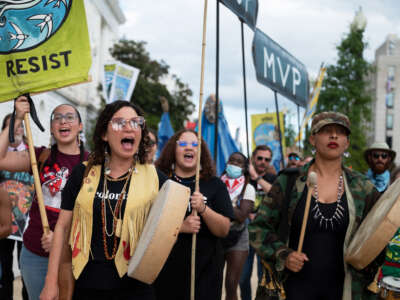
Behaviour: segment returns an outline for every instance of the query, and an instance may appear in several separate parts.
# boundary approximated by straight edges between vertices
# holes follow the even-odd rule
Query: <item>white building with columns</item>
[[[31,123],[32,131],[35,146],[39,146],[43,145],[48,146],[50,138],[49,126],[50,122],[50,114],[55,107],[61,104],[66,103],[74,105],[79,111],[83,120],[85,130],[90,124],[89,119],[95,119],[97,114],[97,110],[100,106],[100,93],[97,89],[102,82],[102,69],[103,63],[111,58],[109,50],[119,38],[119,26],[125,22],[125,18],[117,0],[84,0],[90,39],[91,50],[92,54],[92,64],[90,73],[91,77],[91,82],[81,84],[57,90],[36,95],[32,97],[39,115],[39,119],[47,131],[41,132],[32,121]],[[12,112],[13,106],[13,101],[0,104],[0,123],[6,114]]]

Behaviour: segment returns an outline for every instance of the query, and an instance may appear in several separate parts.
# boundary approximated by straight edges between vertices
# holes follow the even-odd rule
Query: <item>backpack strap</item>
[[[49,157],[51,152],[51,149],[49,148],[45,148],[40,154],[38,160],[38,170],[40,175],[42,171],[45,163]]]
[[[289,226],[288,213],[291,196],[291,193],[296,180],[299,174],[300,173],[298,168],[288,168],[283,170],[282,170],[279,175],[284,174],[287,178],[284,202],[282,206],[282,216],[280,224],[279,223],[278,234],[279,236],[282,241],[286,240],[289,230]]]

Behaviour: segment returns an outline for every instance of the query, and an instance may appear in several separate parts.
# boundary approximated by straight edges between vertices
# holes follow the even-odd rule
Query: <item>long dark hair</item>
[[[133,109],[139,116],[144,116],[143,111],[139,107],[132,103],[127,101],[120,100],[107,104],[99,116],[96,124],[94,133],[93,137],[94,151],[90,154],[89,163],[92,165],[103,164],[105,160],[105,150],[110,151],[108,143],[102,139],[107,131],[108,125],[115,113],[124,107],[129,107]],[[150,139],[145,124],[143,124],[142,128],[142,134],[141,139],[139,145],[139,149],[138,153],[137,158],[142,165],[146,162],[146,153],[150,147]]]
[[[53,165],[56,161],[56,155],[58,151],[58,147],[56,142],[55,144],[51,145],[50,151],[50,155],[49,157],[44,164],[45,165]],[[79,123],[80,125],[82,122],[81,115],[75,106],[65,103],[59,105],[55,107],[51,113],[50,118],[50,128],[51,126],[52,118],[57,108],[61,107],[62,106],[69,106],[73,108],[78,117]],[[85,155],[85,150],[83,141],[79,141],[80,157],[80,161],[81,163],[84,159]],[[78,134],[78,138],[79,140],[79,136]]]
[[[155,161],[155,166],[169,176],[171,176],[173,172],[173,166],[176,162],[176,152],[177,142],[180,137],[183,133],[188,132],[193,133],[197,138],[197,134],[194,130],[188,129],[182,129],[176,133],[169,139],[167,143],[164,147],[160,156],[156,162]],[[215,176],[215,166],[206,142],[201,138],[201,151],[200,162],[201,166],[200,175],[201,178],[207,180],[213,176]]]
[[[6,115],[3,120],[1,130],[4,130],[6,127],[7,121],[11,118],[12,114],[13,113],[10,113]],[[22,139],[22,141],[26,144],[28,144],[27,138],[24,133]]]

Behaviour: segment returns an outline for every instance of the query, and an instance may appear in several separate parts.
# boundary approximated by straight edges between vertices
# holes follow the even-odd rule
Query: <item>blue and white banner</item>
[[[118,62],[116,66],[109,96],[107,104],[113,102],[117,100],[125,100],[129,101],[132,95],[140,70],[133,67],[129,65]]]

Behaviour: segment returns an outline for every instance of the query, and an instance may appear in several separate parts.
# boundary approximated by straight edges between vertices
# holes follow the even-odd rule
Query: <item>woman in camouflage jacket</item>
[[[282,173],[274,183],[268,195],[261,203],[257,217],[249,226],[250,242],[260,256],[268,263],[277,279],[283,285],[288,300],[298,299],[341,299],[345,300],[376,299],[375,295],[367,291],[366,287],[370,281],[366,273],[358,271],[344,262],[343,258],[347,247],[362,221],[380,195],[373,185],[364,175],[344,167],[342,163],[342,156],[349,145],[350,123],[347,117],[339,113],[325,112],[315,116],[312,123],[310,142],[316,150],[315,159],[294,174]],[[318,176],[317,184],[313,187],[313,193],[302,253],[296,252],[300,231],[304,210],[307,191],[307,178],[310,171],[316,172]],[[291,186],[290,195],[286,195],[288,185]]]

